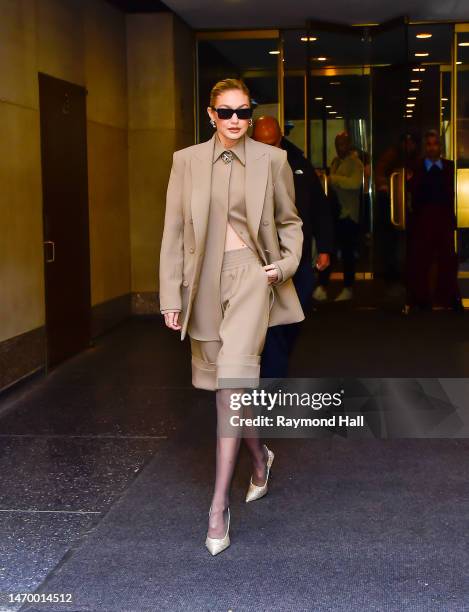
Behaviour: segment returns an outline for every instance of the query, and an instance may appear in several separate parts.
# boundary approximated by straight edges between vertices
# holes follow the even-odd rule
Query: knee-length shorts
[[[190,337],[191,349],[192,383],[194,387],[209,390],[224,388],[256,388],[259,384],[261,354],[265,343],[270,311],[273,301],[273,288],[268,282],[267,274],[258,255],[247,247],[224,252],[221,274],[220,293],[222,318],[219,330],[219,340],[200,340]]]

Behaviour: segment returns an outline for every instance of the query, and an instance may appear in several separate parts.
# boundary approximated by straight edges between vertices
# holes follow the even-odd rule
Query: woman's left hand
[[[269,264],[265,266],[263,266],[268,278],[268,284],[270,284],[275,283],[278,279],[278,274],[277,267],[273,264]]]

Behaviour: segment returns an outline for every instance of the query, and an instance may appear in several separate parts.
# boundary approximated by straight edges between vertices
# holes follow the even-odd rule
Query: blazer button
[[[263,223],[263,225],[269,225],[269,221],[265,220],[261,223]]]
[[[191,248],[189,249],[190,253],[194,253],[195,249],[193,248]]]
[[[189,284],[190,283],[186,280],[184,280],[182,284],[183,284],[183,286],[187,287]]]

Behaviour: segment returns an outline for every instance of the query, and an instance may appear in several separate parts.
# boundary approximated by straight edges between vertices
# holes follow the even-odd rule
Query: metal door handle
[[[48,241],[44,241],[44,245],[49,244],[53,245],[52,246],[52,257],[51,259],[47,259],[46,257],[46,263],[50,263],[55,261],[55,242],[50,240],[46,240]]]
[[[323,185],[323,189],[325,193],[326,197],[328,194],[328,184],[327,175],[324,173],[322,173],[321,176],[321,181]]]
[[[392,224],[402,230],[405,230],[405,216],[406,212],[405,207],[406,207],[405,200],[406,196],[405,187],[405,181],[404,179],[406,170],[404,169],[392,173],[390,177],[390,219]],[[396,192],[394,184],[396,176],[399,180],[400,196],[397,203],[396,202]],[[397,221],[395,217],[397,208],[396,203],[399,204],[399,218]]]
[[[390,177],[390,219],[392,224],[396,226],[398,226],[394,218],[395,207],[394,200],[395,195],[394,184],[394,177],[399,175],[399,172],[393,172]]]

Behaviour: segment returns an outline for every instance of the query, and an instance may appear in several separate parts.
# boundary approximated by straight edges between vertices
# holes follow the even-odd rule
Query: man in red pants
[[[454,163],[441,157],[440,135],[433,129],[424,134],[424,157],[408,175],[408,190],[410,196],[408,222],[407,263],[407,306],[424,309],[461,308],[461,298],[457,280],[458,262],[455,246],[456,220],[454,206]]]

